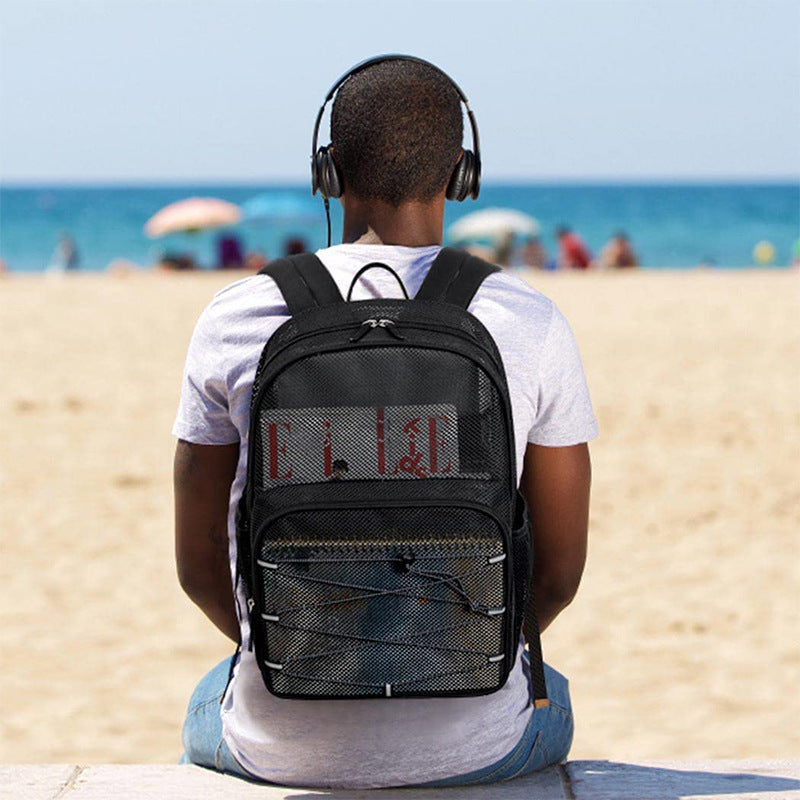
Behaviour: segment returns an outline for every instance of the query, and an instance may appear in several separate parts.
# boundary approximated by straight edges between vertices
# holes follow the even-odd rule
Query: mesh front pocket
[[[256,560],[258,600],[253,623],[261,628],[257,641],[270,690],[279,695],[297,697],[349,697],[481,694],[498,689],[507,676],[511,603],[508,596],[510,558],[502,529],[489,513],[465,508],[433,506],[318,510],[285,514],[261,531]]]

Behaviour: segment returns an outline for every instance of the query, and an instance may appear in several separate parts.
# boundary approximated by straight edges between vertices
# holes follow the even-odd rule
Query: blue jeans
[[[533,710],[530,720],[520,741],[510,753],[492,765],[463,775],[422,784],[427,787],[491,783],[506,780],[528,774],[564,760],[572,742],[574,727],[567,678],[545,664],[545,676],[550,702],[548,707]],[[180,763],[191,763],[253,780],[260,780],[246,771],[234,758],[222,737],[220,706],[230,673],[232,658],[222,661],[201,680],[192,694],[183,728],[182,738],[185,751]],[[528,655],[525,651],[523,666],[528,673]]]

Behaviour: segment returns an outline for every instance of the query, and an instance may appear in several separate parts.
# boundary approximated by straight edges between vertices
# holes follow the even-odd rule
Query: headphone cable
[[[323,198],[326,215],[327,225],[327,247],[330,248],[331,246],[331,227],[330,206],[328,197],[324,196]]]

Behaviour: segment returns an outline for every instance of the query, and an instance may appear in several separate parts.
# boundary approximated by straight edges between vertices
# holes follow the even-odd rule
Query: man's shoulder
[[[255,274],[231,283],[217,292],[206,307],[204,314],[213,319],[228,319],[239,316],[248,316],[256,312],[260,315],[278,315],[287,313],[285,304],[275,282],[267,275]]]
[[[484,301],[491,303],[495,313],[505,313],[510,318],[514,318],[531,323],[548,325],[555,311],[555,303],[516,274],[504,269],[489,275],[484,281],[476,298],[476,305]]]
[[[224,287],[215,293],[210,305],[221,306],[232,304],[251,299],[254,295],[268,293],[274,291],[277,295],[277,288],[273,280],[266,275],[260,274],[254,274],[238,280]]]

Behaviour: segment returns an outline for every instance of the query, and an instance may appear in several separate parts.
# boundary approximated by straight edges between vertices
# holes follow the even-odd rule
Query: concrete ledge
[[[58,765],[0,765],[0,797],[20,800],[202,800],[221,798],[232,800],[308,800],[325,797],[337,800],[364,800],[375,797],[385,800],[437,800],[443,798],[470,800],[652,800],[726,799],[774,800],[780,798],[800,800],[800,759],[789,760],[661,761],[626,763],[603,761],[576,761],[502,784],[446,789],[412,789],[341,791],[310,790],[259,785],[194,766],[164,765],[106,765],[96,766]]]
[[[97,766],[9,765],[0,767],[0,798],[19,800],[150,800],[254,800],[312,800],[316,798],[331,798],[337,800],[364,800],[378,796],[383,800],[447,799],[456,800],[564,800],[570,796],[565,785],[566,774],[560,766],[498,786],[458,787],[450,789],[396,789],[388,790],[332,791],[277,787],[257,784],[191,765],[103,765]]]
[[[649,761],[626,763],[607,761],[581,761],[569,762],[566,767],[570,787],[575,800],[687,800],[691,798],[745,798],[755,800],[774,800],[778,798],[800,798],[800,759],[784,760],[758,760],[668,761]]]

